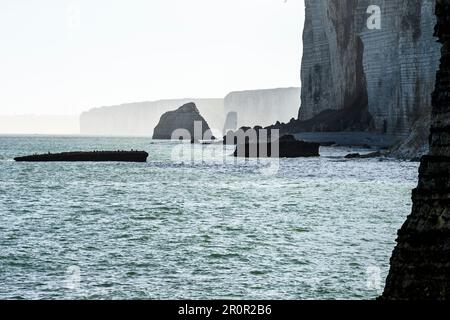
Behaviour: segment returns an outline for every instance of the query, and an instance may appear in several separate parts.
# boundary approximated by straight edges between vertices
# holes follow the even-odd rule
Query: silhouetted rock
[[[382,153],[378,151],[376,152],[374,152],[367,154],[354,153],[346,155],[345,158],[348,159],[363,159],[374,158],[383,156],[383,153]]]
[[[158,124],[154,130],[153,139],[161,139],[168,140],[172,139],[172,134],[178,129],[186,129],[190,134],[189,140],[198,141],[204,139],[205,132],[211,129],[210,128],[206,121],[201,115],[194,103],[188,103],[173,111],[168,112],[162,115]],[[201,122],[201,130],[198,132],[193,131],[195,122]],[[214,137],[206,137],[206,141]]]
[[[256,130],[252,130],[252,129],[253,128],[244,126],[235,131],[229,130],[223,138],[223,144],[228,145],[236,145],[237,143],[246,141],[248,142],[251,140],[256,141],[257,137],[258,137],[258,133]],[[245,140],[243,141],[239,141],[239,135],[243,135],[241,134],[245,134]]]
[[[148,155],[148,153],[144,151],[94,151],[92,152],[72,152],[58,153],[54,154],[50,153],[37,155],[33,155],[21,157],[16,157],[14,160],[18,162],[146,162]]]
[[[392,300],[450,300],[450,0],[436,0],[436,13],[438,20],[435,33],[443,45],[440,69],[437,73],[435,90],[432,97],[433,106],[431,119],[430,152],[421,161],[418,187],[412,192],[413,206],[412,213],[398,233],[397,245],[394,251],[390,262],[391,266],[386,285],[382,298]]]
[[[320,156],[319,152],[320,144],[301,141],[296,140],[294,136],[290,135],[280,137],[278,141],[273,142],[269,141],[248,142],[244,144],[238,144],[234,153],[234,157],[257,158],[265,158],[269,157],[276,158],[316,157]],[[274,153],[273,144],[274,143],[278,144],[278,154]]]

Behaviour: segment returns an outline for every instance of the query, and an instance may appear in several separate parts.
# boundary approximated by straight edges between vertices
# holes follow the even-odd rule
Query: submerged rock
[[[450,300],[450,95],[450,0],[436,0],[436,14],[438,18],[436,34],[443,45],[440,69],[437,74],[435,91],[432,100],[433,106],[431,120],[430,151],[421,161],[418,186],[413,192],[413,206],[412,213],[398,233],[397,245],[394,251],[390,262],[391,266],[382,299],[395,300]]]
[[[179,129],[184,129],[190,134],[189,141],[198,141],[204,139],[209,140],[215,138],[211,136],[205,138],[205,133],[210,132],[210,127],[202,116],[194,103],[187,103],[176,110],[168,112],[162,115],[158,124],[154,130],[153,139],[159,139],[168,140],[172,139],[172,134]],[[195,129],[195,122],[201,123],[201,128]]]

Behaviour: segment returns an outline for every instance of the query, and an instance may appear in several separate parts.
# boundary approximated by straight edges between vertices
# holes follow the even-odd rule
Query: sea
[[[374,299],[382,293],[397,232],[411,210],[411,191],[417,184],[418,163],[388,159],[344,159],[345,154],[370,151],[343,147],[321,147],[319,158],[254,160],[234,159],[232,147],[220,145],[194,145],[144,138],[65,136],[10,136],[0,136],[0,299],[319,299]],[[52,151],[146,150],[149,154],[147,163],[19,163],[12,159],[19,156]]]

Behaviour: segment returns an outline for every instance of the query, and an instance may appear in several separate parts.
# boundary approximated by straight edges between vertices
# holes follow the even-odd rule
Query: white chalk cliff
[[[389,134],[405,139],[410,134],[415,122],[430,115],[431,106],[431,94],[434,88],[435,74],[438,66],[440,46],[432,35],[436,19],[434,15],[435,0],[305,0],[306,8],[306,18],[303,39],[304,48],[302,64],[302,104],[299,114],[301,120],[310,119],[325,110],[366,109],[373,118],[370,130]],[[377,6],[381,9],[380,20],[380,29],[369,28],[367,22],[374,12],[368,13],[368,8],[373,5]]]

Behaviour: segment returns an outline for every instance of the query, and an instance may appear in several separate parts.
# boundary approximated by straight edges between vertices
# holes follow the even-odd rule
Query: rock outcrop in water
[[[430,145],[430,153],[422,158],[421,162],[418,187],[413,191],[413,207],[412,212],[398,234],[397,245],[391,259],[391,267],[382,299],[403,300],[450,300],[450,0],[437,0],[436,13],[438,18],[436,30],[436,34],[443,45],[441,63],[436,79],[436,87],[432,97],[432,105]]]
[[[163,139],[168,140],[172,139],[172,134],[179,129],[185,129],[190,135],[190,139],[202,140],[205,134],[210,128],[205,119],[201,116],[199,111],[194,103],[187,103],[176,110],[168,112],[162,115],[158,124],[154,130],[153,139]],[[201,127],[199,132],[195,132],[195,123],[197,122],[201,123]]]
[[[144,151],[104,151],[82,152],[76,152],[50,153],[45,154],[33,155],[20,157],[16,157],[14,160],[18,162],[146,162],[148,155],[148,153]]]
[[[296,140],[294,136],[290,135],[281,136],[277,141],[258,141],[258,139],[252,142],[251,140],[243,144],[238,144],[234,153],[234,157],[253,158],[289,158],[312,157],[318,157],[320,156],[319,152],[320,144],[316,143],[312,143]],[[275,149],[272,144],[278,144]]]
[[[302,82],[301,105],[299,113],[299,120],[277,127],[285,132],[316,131],[373,131],[395,136],[401,141],[411,135],[410,140],[417,140],[419,145],[412,143],[403,144],[397,151],[399,155],[413,154],[423,150],[423,141],[426,141],[421,131],[411,132],[412,128],[421,129],[413,124],[425,120],[431,109],[431,99],[439,57],[439,46],[433,37],[433,28],[435,23],[434,8],[434,0],[305,0],[306,8],[306,16],[303,38]],[[368,8],[373,5],[379,6],[381,10],[381,29],[369,29],[367,22],[372,13],[368,13]]]

